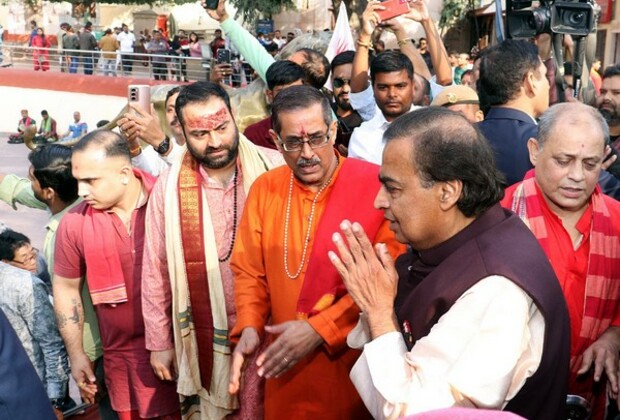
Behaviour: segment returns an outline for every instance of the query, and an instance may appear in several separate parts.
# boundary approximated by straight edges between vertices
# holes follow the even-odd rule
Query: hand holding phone
[[[205,0],[204,3],[204,8],[207,9],[211,10],[215,10],[217,9],[219,4],[219,0]]]
[[[402,15],[408,13],[410,9],[409,4],[407,0],[386,0],[380,4],[386,8],[383,10],[377,10],[376,12],[379,16],[382,22]]]
[[[231,61],[231,49],[221,48],[217,50],[217,64],[229,64]]]
[[[150,114],[151,107],[150,86],[146,85],[128,85],[128,99],[129,105],[138,105],[142,112],[146,114]]]

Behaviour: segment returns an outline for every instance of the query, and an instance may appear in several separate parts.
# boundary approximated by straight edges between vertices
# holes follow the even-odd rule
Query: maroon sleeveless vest
[[[405,340],[410,347],[419,339],[429,334],[430,330],[464,292],[481,280],[492,275],[501,275],[514,282],[532,298],[545,319],[544,347],[540,366],[504,409],[530,419],[563,419],[567,388],[570,344],[570,330],[568,314],[563,294],[553,270],[538,242],[521,220],[510,211],[502,209],[498,204],[485,212],[466,228],[439,246],[421,253],[408,252],[397,259],[399,286],[395,304],[400,326],[408,323],[411,331],[405,333]]]

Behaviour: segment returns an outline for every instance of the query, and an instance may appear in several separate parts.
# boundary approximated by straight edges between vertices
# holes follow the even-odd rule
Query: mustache
[[[230,148],[226,147],[215,148],[211,147],[207,147],[206,151],[205,149],[205,154],[208,154],[222,151],[223,150],[230,150]]]
[[[320,164],[321,160],[319,158],[315,157],[308,159],[302,157],[297,161],[297,165],[300,167],[306,167]]]

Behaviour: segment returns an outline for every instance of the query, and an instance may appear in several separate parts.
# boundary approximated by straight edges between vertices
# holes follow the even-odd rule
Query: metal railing
[[[165,54],[131,53],[117,52],[73,50],[52,48],[29,47],[21,45],[6,44],[2,46],[0,67],[9,67],[39,71],[48,71],[87,74],[94,74],[115,77],[127,77],[174,81],[201,81],[210,80],[210,75],[214,62],[210,59]],[[241,86],[252,81],[252,69],[246,64],[239,60],[232,60],[231,65],[233,70],[232,75],[223,82],[237,86]]]

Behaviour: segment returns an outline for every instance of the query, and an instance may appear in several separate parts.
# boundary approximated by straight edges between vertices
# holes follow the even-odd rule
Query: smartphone
[[[219,0],[206,0],[204,4],[204,8],[206,9],[215,10],[218,8]]]
[[[149,85],[128,85],[128,101],[130,105],[138,105],[141,110],[146,113],[150,114],[151,106],[151,93]]]
[[[385,0],[380,4],[386,8],[385,10],[377,10],[377,13],[381,19],[382,22],[396,17],[405,14],[409,12],[410,8],[407,0]]]
[[[217,64],[229,64],[231,61],[231,53],[230,49],[222,48],[221,48],[217,50]]]

